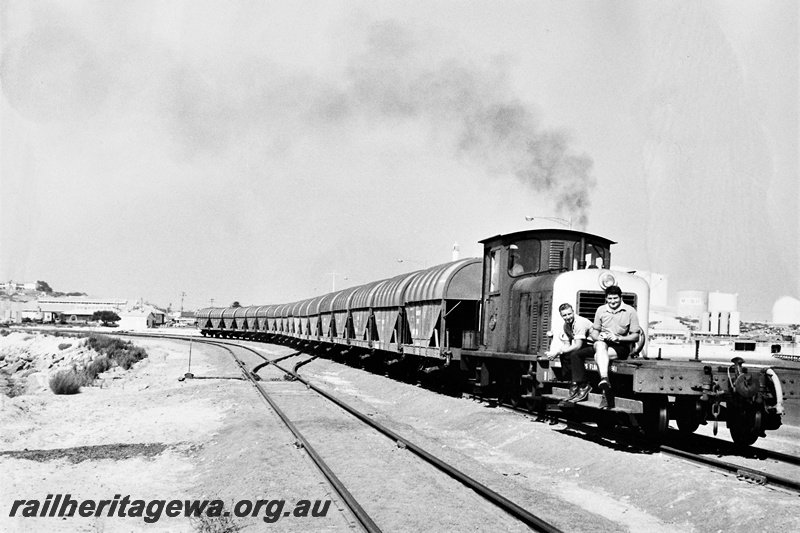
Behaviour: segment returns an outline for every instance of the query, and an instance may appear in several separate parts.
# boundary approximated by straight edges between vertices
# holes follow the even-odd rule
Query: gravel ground
[[[346,398],[353,406],[373,413],[375,418],[384,418],[389,426],[445,459],[459,465],[469,474],[566,531],[796,532],[800,530],[797,496],[778,489],[747,484],[727,475],[658,454],[643,454],[603,439],[590,438],[561,424],[552,425],[534,422],[532,418],[470,400],[443,396],[324,360],[318,360],[303,367],[301,372],[313,381]],[[798,453],[797,428],[784,428],[781,439],[793,441],[794,452]]]
[[[220,498],[227,503],[247,499],[287,500],[287,510],[299,500],[333,500],[326,517],[283,517],[269,524],[260,516],[235,520],[246,531],[354,531],[353,521],[294,438],[247,382],[234,379],[177,381],[187,369],[188,346],[177,341],[137,341],[151,356],[119,377],[74,396],[55,396],[46,389],[3,401],[0,411],[0,465],[5,477],[0,485],[0,531],[193,531],[197,528],[185,518],[162,517],[151,525],[132,517],[9,518],[14,499],[44,499],[47,494],[70,493],[73,499],[112,499],[116,493],[138,499]],[[607,440],[589,438],[560,424],[551,425],[467,399],[449,397],[325,360],[317,360],[300,371],[310,379],[429,451],[565,531],[698,532],[799,532],[798,496],[766,487],[746,484],[732,477],[662,456],[636,453]],[[315,400],[292,401],[298,394],[289,388],[281,393],[304,430],[324,447],[332,462],[365,497],[365,507],[386,531],[501,531],[512,523],[498,511],[473,512],[479,502],[455,482],[420,473],[410,454],[384,438],[370,437],[343,419],[327,432],[320,429],[332,414]],[[347,434],[391,458],[390,481],[398,491],[394,497],[380,496],[387,479],[369,479],[357,465]],[[223,351],[193,344],[192,371],[196,376],[238,377],[238,369]],[[275,356],[290,353],[288,348],[258,345],[263,352]],[[19,339],[0,338],[0,350],[12,349]]]

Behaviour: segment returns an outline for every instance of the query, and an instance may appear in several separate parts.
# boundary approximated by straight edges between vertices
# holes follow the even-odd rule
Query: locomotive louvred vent
[[[588,319],[593,321],[598,308],[605,303],[605,294],[601,291],[580,291],[578,294],[578,314]],[[637,309],[637,298],[635,293],[623,293],[623,302]]]
[[[541,298],[539,294],[535,294],[532,296],[531,309],[531,330],[530,339],[532,351],[536,351],[538,348],[540,340],[539,332],[540,330],[539,326],[540,322],[541,304]]]
[[[549,251],[549,263],[548,265],[549,269],[559,269],[563,267],[563,263],[565,244],[563,241],[551,241]]]
[[[541,331],[546,332],[550,330],[551,306],[551,297],[547,296],[544,300],[541,311],[542,311],[542,324]],[[547,350],[550,347],[545,345],[547,341],[545,336],[541,335],[539,338],[545,346],[538,345],[537,347],[539,351]]]

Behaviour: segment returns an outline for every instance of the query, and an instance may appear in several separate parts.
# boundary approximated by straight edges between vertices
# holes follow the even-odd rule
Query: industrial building
[[[727,335],[736,336],[740,334],[741,317],[738,308],[738,294],[732,293],[710,292],[695,290],[677,291],[677,303],[676,310],[678,316],[699,319],[699,332],[711,335]]]
[[[53,322],[64,321],[68,323],[75,323],[88,322],[96,311],[110,311],[118,313],[127,306],[127,300],[115,299],[90,299],[83,297],[61,297],[55,298],[45,297],[38,300],[37,308],[43,322]]]

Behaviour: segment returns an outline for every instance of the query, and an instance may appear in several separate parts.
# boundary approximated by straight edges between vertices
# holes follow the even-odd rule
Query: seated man
[[[523,264],[520,256],[520,252],[516,245],[512,245],[509,256],[509,274],[515,277],[521,275],[525,273],[525,268]]]
[[[582,401],[587,398],[591,388],[585,378],[585,370],[583,361],[594,354],[594,350],[587,344],[591,341],[589,335],[593,324],[587,319],[575,314],[572,306],[568,303],[559,305],[559,311],[564,323],[563,347],[557,349],[553,348],[546,354],[550,360],[560,357],[562,368],[562,380],[571,381],[570,394],[566,401]]]
[[[609,364],[611,359],[627,359],[631,352],[632,347],[639,339],[641,330],[636,309],[622,302],[622,290],[617,286],[610,286],[605,291],[605,304],[597,309],[591,335],[594,340],[595,358],[601,378],[598,387],[604,395],[600,408],[608,407],[608,399],[611,388],[609,381]]]

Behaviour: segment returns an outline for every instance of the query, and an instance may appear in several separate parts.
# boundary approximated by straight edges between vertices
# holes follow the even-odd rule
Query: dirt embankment
[[[86,336],[66,334],[58,336],[32,332],[22,332],[3,330],[3,335],[0,339],[0,388],[5,395],[13,397],[25,394],[34,394],[41,393],[48,388],[50,378],[62,370],[82,370],[101,355],[86,345]],[[119,373],[121,369],[112,371],[112,373]],[[105,376],[107,380],[112,376]]]
[[[277,418],[272,417],[247,382],[235,379],[179,380],[187,370],[189,347],[183,342],[135,340],[135,344],[146,349],[149,356],[126,371],[114,372],[72,396],[55,395],[47,386],[34,385],[18,396],[0,398],[0,467],[0,532],[102,531],[107,532],[153,531],[192,532],[200,527],[183,516],[171,518],[162,512],[158,520],[148,523],[141,517],[109,515],[63,518],[37,517],[9,516],[15,500],[37,500],[43,505],[48,495],[71,495],[72,500],[111,500],[127,496],[147,502],[154,500],[221,499],[229,510],[236,500],[287,499],[287,506],[300,499],[319,500],[332,499],[327,487]],[[22,361],[35,372],[52,372],[53,355],[68,366],[67,352],[80,348],[57,348],[70,339],[16,333],[0,339],[0,352],[16,366]],[[241,375],[229,357],[218,350],[209,350],[194,344],[191,369],[195,375],[234,378]],[[335,503],[325,518],[282,518],[270,526],[273,531],[349,530],[349,525]],[[258,516],[234,520],[240,526],[265,527],[264,511]]]

